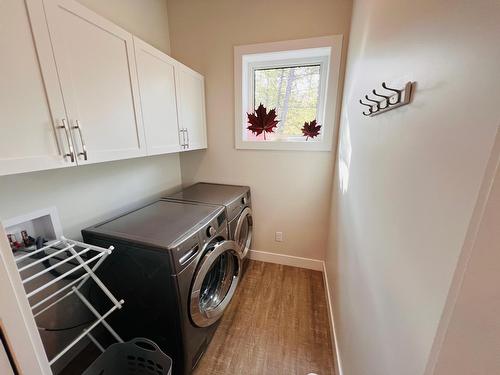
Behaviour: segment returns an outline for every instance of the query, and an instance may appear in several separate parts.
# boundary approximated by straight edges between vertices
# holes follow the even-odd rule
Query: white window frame
[[[235,96],[235,149],[286,150],[319,151],[328,151],[332,150],[333,137],[336,132],[338,91],[342,44],[342,35],[337,35],[289,41],[257,44],[234,47],[234,74]],[[247,113],[253,112],[254,89],[253,74],[256,69],[270,68],[289,67],[295,65],[320,65],[320,90],[317,122],[322,126],[319,140],[305,141],[303,137],[288,137],[284,140],[262,141],[247,141],[243,138],[246,136],[245,130],[248,125]]]

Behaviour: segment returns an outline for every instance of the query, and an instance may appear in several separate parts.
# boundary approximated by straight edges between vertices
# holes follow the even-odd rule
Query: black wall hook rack
[[[408,104],[411,102],[415,82],[408,81],[402,89],[389,88],[386,83],[382,81],[382,88],[391,93],[389,94],[378,92],[374,89],[372,93],[378,100],[371,98],[367,95],[364,96],[365,102],[360,98],[359,103],[369,108],[363,112],[363,115],[371,117],[391,110]]]

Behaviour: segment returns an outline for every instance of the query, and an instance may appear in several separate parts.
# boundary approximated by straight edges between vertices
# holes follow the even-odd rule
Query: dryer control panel
[[[228,216],[228,221],[230,221],[237,217],[245,207],[251,207],[251,197],[249,189],[245,194],[243,194],[236,199],[227,206]]]
[[[216,218],[210,221],[203,232],[202,239],[202,243],[205,243],[209,241],[214,237],[222,234],[223,237],[227,237],[221,231],[227,227],[227,223],[225,209]]]

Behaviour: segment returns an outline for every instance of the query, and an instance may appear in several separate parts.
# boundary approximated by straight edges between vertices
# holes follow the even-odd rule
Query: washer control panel
[[[214,227],[210,225],[210,227],[209,225],[206,231],[207,236],[210,237],[214,236],[215,235],[217,231]]]

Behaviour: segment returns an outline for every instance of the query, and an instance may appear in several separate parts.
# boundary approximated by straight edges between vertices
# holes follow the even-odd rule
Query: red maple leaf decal
[[[274,108],[268,112],[261,102],[259,106],[252,114],[247,113],[249,126],[246,128],[257,135],[257,136],[264,132],[264,139],[266,139],[266,132],[270,133],[274,132],[279,120],[276,120],[276,109]]]
[[[317,125],[317,122],[318,121],[314,120],[309,123],[305,121],[304,125],[301,130],[302,130],[304,136],[306,136],[306,141],[310,138],[308,137],[313,138],[319,135],[321,127],[321,125]]]

